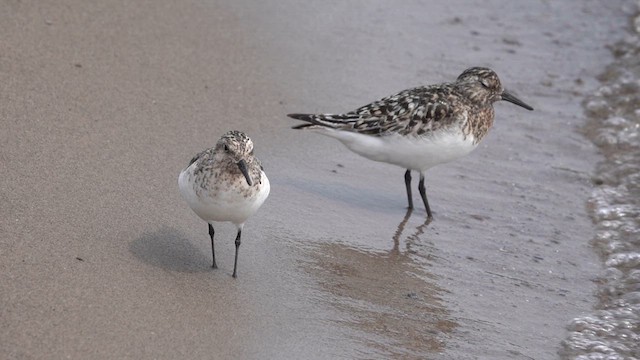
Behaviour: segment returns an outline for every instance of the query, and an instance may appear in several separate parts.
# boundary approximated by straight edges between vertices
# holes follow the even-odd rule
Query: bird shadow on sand
[[[146,263],[169,271],[184,272],[205,272],[211,270],[210,258],[205,255],[201,250],[194,246],[186,236],[186,235],[172,228],[165,226],[157,230],[145,233],[140,237],[132,241],[129,246],[129,250],[139,259]]]

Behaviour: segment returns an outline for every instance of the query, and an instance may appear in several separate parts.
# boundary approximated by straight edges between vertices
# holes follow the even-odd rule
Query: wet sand
[[[588,243],[595,232],[585,210],[594,165],[600,158],[592,144],[575,130],[585,122],[580,101],[597,86],[596,76],[612,58],[604,46],[622,36],[631,2],[563,2],[455,1],[444,4],[373,2],[199,2],[104,2],[96,4],[67,0],[54,5],[11,1],[0,3],[0,96],[2,178],[0,182],[0,358],[236,358],[323,359],[334,358],[555,359],[568,321],[593,307],[594,278],[602,266]],[[429,171],[426,185],[436,221],[426,226],[421,207],[407,218],[402,169],[361,159],[330,138],[290,130],[286,112],[344,112],[407,87],[452,80],[468,66],[492,66],[506,87],[537,109],[531,113],[507,103],[496,104],[496,127],[473,154]],[[207,226],[189,210],[177,191],[177,175],[195,153],[211,145],[229,128],[249,133],[272,184],[272,194],[258,214],[245,225],[237,280],[232,279],[234,226],[227,224],[216,228],[218,270],[211,269]]]

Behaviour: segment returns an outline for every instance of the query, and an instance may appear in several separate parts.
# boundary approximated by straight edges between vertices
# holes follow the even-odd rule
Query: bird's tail
[[[296,113],[292,114],[288,114],[287,116],[294,119],[308,122],[303,124],[297,125],[292,127],[293,129],[316,128],[320,128],[320,127],[336,129],[354,123],[360,119],[360,115],[356,114],[301,114]]]

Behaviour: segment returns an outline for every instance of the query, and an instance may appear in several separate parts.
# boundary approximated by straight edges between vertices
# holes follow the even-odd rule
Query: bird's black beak
[[[238,162],[237,161],[237,165],[240,170],[244,176],[249,186],[252,186],[252,181],[249,174],[247,168],[246,163],[243,159]]]
[[[534,110],[533,108],[516,97],[507,91],[505,89],[501,95],[502,100],[504,100],[512,103],[522,107],[528,110]]]

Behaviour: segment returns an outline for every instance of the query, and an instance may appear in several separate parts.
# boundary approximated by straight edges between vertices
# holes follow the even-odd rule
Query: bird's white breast
[[[424,171],[436,165],[452,161],[471,152],[477,145],[474,141],[473,135],[469,134],[465,136],[461,130],[441,130],[422,137],[415,136],[389,135],[380,137],[362,134],[354,132],[329,129],[319,129],[321,133],[336,138],[351,150],[362,156],[375,161],[390,163],[409,169],[419,171]]]
[[[265,172],[260,172],[261,179],[253,179],[253,186],[249,186],[243,177],[232,183],[216,183],[216,178],[212,179],[206,187],[202,187],[197,182],[194,173],[195,164],[181,171],[178,181],[180,192],[188,204],[199,217],[208,222],[215,221],[230,221],[237,225],[241,225],[260,208],[270,193],[270,184]],[[231,186],[222,186],[226,184]]]

